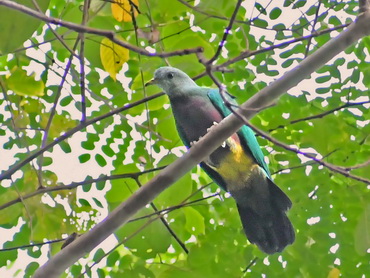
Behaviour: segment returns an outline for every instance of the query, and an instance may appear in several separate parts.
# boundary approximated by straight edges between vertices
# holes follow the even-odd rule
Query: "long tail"
[[[280,252],[288,245],[293,243],[295,239],[295,235],[293,227],[290,221],[286,215],[286,211],[291,207],[292,203],[285,193],[276,185],[271,180],[266,179],[268,183],[269,197],[258,204],[269,208],[267,209],[256,209],[255,203],[251,205],[247,203],[237,204],[242,224],[247,237],[251,243],[255,244],[264,252],[270,254]],[[267,201],[264,205],[263,203]]]

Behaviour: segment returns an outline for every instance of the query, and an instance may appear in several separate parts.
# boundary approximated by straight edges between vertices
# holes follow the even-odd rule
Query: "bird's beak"
[[[157,83],[155,79],[154,78],[152,79],[145,84],[145,87],[152,85],[155,85]]]

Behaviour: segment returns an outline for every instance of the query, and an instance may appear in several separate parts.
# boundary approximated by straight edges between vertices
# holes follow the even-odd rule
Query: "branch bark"
[[[34,278],[39,278],[43,277],[51,278],[58,277],[70,266],[94,248],[116,230],[125,223],[143,207],[154,199],[156,196],[189,171],[211,153],[231,135],[237,131],[244,123],[235,115],[230,115],[213,128],[212,128],[208,134],[201,139],[182,157],[171,164],[145,185],[138,190],[126,201],[119,206],[106,217],[102,222],[97,224],[95,227],[62,250],[36,271]],[[330,60],[349,46],[357,41],[362,37],[370,34],[370,14],[368,11],[361,15],[358,19],[337,37],[329,42],[324,46],[303,61],[296,67],[262,90],[241,106],[238,112],[248,119],[255,115],[260,108],[267,107],[273,103],[288,90],[296,85],[301,81]]]

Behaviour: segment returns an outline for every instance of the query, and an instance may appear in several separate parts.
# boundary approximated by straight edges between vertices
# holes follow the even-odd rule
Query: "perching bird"
[[[255,244],[264,252],[270,254],[280,252],[295,240],[295,234],[291,223],[286,215],[286,211],[291,207],[292,203],[285,193],[273,182],[263,154],[252,130],[244,125],[239,131],[228,138],[224,144],[217,149],[206,159],[200,163],[205,172],[223,189],[229,192],[236,202],[242,224],[246,235],[250,242]],[[161,67],[155,71],[154,78],[145,85],[157,84],[169,97],[178,132],[184,144],[189,148],[193,142],[206,134],[208,129],[231,113],[223,101],[218,89],[204,88],[200,87],[186,74],[180,70],[172,67]],[[229,96],[228,101],[235,103]]]

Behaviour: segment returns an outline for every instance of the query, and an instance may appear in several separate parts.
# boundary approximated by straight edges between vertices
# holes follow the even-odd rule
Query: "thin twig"
[[[79,57],[80,65],[80,80],[81,102],[81,111],[82,115],[81,118],[81,122],[85,122],[86,120],[86,96],[85,91],[86,93],[85,78],[85,33],[80,33],[79,36],[80,42],[81,40],[80,47],[80,53]],[[81,26],[86,26],[86,24],[88,20],[88,15],[90,4],[90,0],[84,0],[83,11],[83,16],[81,24]]]
[[[68,74],[72,64],[72,60],[74,55],[70,55],[69,59],[68,59],[62,78],[61,76],[61,81],[58,87],[52,108],[51,109],[49,117],[46,126],[44,130],[44,133],[42,138],[41,147],[42,148],[46,146],[50,128],[53,120],[56,113],[57,105],[58,105],[62,90]],[[40,182],[39,186],[43,188],[42,179],[42,170],[44,158],[43,154],[41,154],[38,158],[38,177]],[[78,40],[74,44],[73,51],[77,50],[76,49],[78,44]]]
[[[0,249],[0,252],[3,252],[15,250],[29,248],[37,247],[38,246],[42,246],[44,245],[56,243],[64,241],[66,239],[55,239],[57,240],[52,240],[45,242],[39,243],[29,244],[18,246],[13,247],[5,248]]]
[[[71,190],[77,188],[77,187],[99,182],[119,179],[130,178],[135,179],[142,175],[163,169],[167,166],[163,166],[161,167],[155,168],[139,172],[120,174],[108,176],[102,176],[98,178],[94,179],[89,179],[82,181],[78,182],[74,182],[70,184],[66,185],[61,185],[50,187],[46,187],[40,188],[36,191],[29,193],[18,198],[8,202],[0,206],[0,210],[4,209],[22,201],[38,195],[58,191],[67,190]]]
[[[168,231],[172,236],[178,243],[184,251],[184,252],[188,254],[189,252],[185,245],[180,239],[170,226],[164,216],[160,214],[158,214],[159,218],[164,225]],[[151,202],[150,205],[153,209],[154,211],[158,213],[158,209],[157,208],[153,202]],[[142,187],[142,185],[138,178],[135,179],[135,180],[139,187]]]
[[[241,5],[242,1],[243,0],[238,0],[238,1],[231,17],[228,25],[224,31],[223,37],[222,38],[216,51],[216,52],[212,58],[208,61],[207,60],[207,65],[212,65],[213,62],[218,58],[221,53],[222,49],[226,43],[227,38],[232,29],[237,13]]]
[[[365,101],[361,102],[348,102],[340,106],[324,112],[314,115],[298,119],[290,121],[288,124],[284,125],[280,125],[274,128],[268,130],[268,132],[270,132],[279,129],[284,128],[289,124],[295,124],[300,122],[307,121],[315,119],[322,118],[335,112],[345,108],[349,108],[349,107],[362,105],[366,104],[370,104],[370,101]]]
[[[246,272],[257,262],[258,258],[259,257],[255,257],[247,266],[244,270],[243,272]]]
[[[319,12],[322,2],[322,0],[318,0],[318,5],[315,12],[315,16],[314,21],[312,25],[311,33],[315,33],[316,32],[315,27],[317,23],[317,21],[319,17]],[[310,44],[311,46],[312,37],[308,39],[306,48],[305,53],[305,57],[307,57],[309,52]]]
[[[285,47],[291,44],[310,39],[325,34],[342,29],[349,26],[349,23],[326,29],[321,31],[317,31],[316,33],[289,40],[285,42],[256,50],[252,51],[250,50],[246,50],[242,52],[237,56],[219,65],[213,67],[211,71],[218,71],[225,72],[225,68],[241,60],[258,55],[259,54],[275,50],[276,49]],[[199,79],[207,75],[207,70],[202,73],[192,78],[195,80]],[[200,59],[201,63],[204,59]]]

